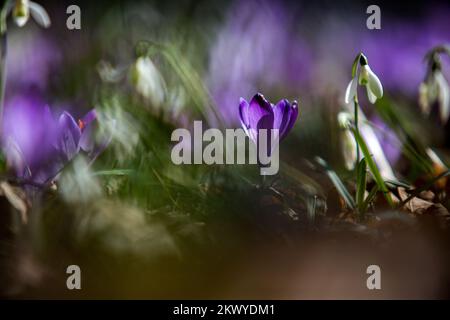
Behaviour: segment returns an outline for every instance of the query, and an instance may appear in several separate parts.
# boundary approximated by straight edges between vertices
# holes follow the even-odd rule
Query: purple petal
[[[97,114],[95,109],[91,109],[81,120],[81,124],[82,123],[85,125],[87,125],[93,121],[97,119]]]
[[[248,112],[249,123],[249,127],[253,129],[259,128],[263,128],[270,129],[273,127],[273,110],[270,103],[259,93],[254,96],[250,102]],[[267,122],[268,118],[272,118],[272,122]]]
[[[279,131],[280,141],[287,133],[287,128],[292,111],[291,105],[289,103],[286,99],[283,99],[276,104],[273,109],[274,109],[274,129],[278,129]]]
[[[297,101],[293,101],[292,105],[290,107],[290,115],[289,120],[285,129],[284,129],[282,138],[286,136],[292,128],[294,125],[297,119],[298,115],[298,105]]]
[[[90,110],[83,118],[79,120],[79,126],[81,130],[81,135],[79,145],[82,150],[89,153],[94,149],[95,141],[95,137],[94,133],[96,125],[96,122],[92,122],[97,119],[97,115],[95,109]]]
[[[274,117],[273,110],[271,104],[259,93],[254,96],[250,102],[248,110],[249,126],[249,131],[250,137],[253,141],[257,142],[258,132],[259,129],[269,129],[269,130],[273,128],[273,123]]]
[[[67,160],[71,160],[79,151],[79,143],[81,136],[81,130],[76,122],[72,116],[68,112],[64,112],[60,117],[58,123],[59,132],[58,137],[58,142],[57,146],[59,151],[63,154]]]
[[[249,135],[248,129],[249,127],[249,115],[248,117],[249,106],[248,102],[243,98],[241,96],[239,106],[239,116],[241,124],[246,134]]]

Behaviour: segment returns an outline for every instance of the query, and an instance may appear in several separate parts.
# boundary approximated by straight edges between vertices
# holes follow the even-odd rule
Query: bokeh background
[[[445,1],[376,1],[381,9],[381,30],[366,29],[368,1],[190,1],[110,1],[42,1],[53,23],[48,30],[31,21],[22,29],[8,21],[8,43],[5,121],[14,127],[16,123],[32,155],[40,154],[48,130],[34,114],[47,104],[55,115],[67,110],[79,119],[93,107],[100,113],[99,126],[112,137],[112,141],[91,167],[82,158],[67,165],[50,190],[19,185],[26,197],[28,223],[24,223],[10,203],[1,197],[0,240],[0,295],[11,298],[402,298],[448,298],[450,285],[448,232],[440,216],[408,214],[379,207],[372,213],[378,217],[370,225],[338,218],[342,211],[341,200],[327,176],[313,164],[316,156],[322,157],[344,178],[352,175],[345,168],[336,114],[345,108],[344,95],[354,58],[362,50],[384,85],[385,96],[373,106],[362,98],[361,102],[365,115],[381,129],[376,131],[388,159],[400,179],[412,183],[425,179],[426,173],[405,154],[402,145],[406,138],[416,146],[434,148],[446,164],[450,143],[449,126],[440,122],[435,108],[428,118],[419,111],[418,88],[427,73],[425,55],[432,47],[450,42],[450,4]],[[194,120],[203,120],[206,127],[240,128],[238,112],[239,97],[249,100],[258,91],[274,102],[284,98],[299,101],[299,120],[281,147],[282,166],[272,189],[261,189],[257,166],[175,166],[170,159],[172,130],[181,127],[191,129]],[[383,290],[375,292],[366,290],[366,266],[379,263],[383,271]],[[82,291],[67,291],[65,268],[72,263],[82,267]],[[81,30],[66,29],[66,7],[76,3],[81,9]],[[450,58],[442,56],[443,76],[450,77]],[[445,210],[449,205],[445,194],[439,200]],[[140,59],[145,53],[151,60]]]

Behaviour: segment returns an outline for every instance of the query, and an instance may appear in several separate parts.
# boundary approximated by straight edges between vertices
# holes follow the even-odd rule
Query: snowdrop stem
[[[11,1],[5,1],[4,5],[0,13],[0,137],[2,132],[3,117],[4,105],[4,99],[6,80],[6,67],[7,45],[7,39],[6,24],[8,9],[9,5]]]
[[[2,133],[4,102],[5,89],[6,81],[6,66],[7,44],[7,37],[6,32],[0,35],[0,137]]]
[[[356,96],[355,95],[354,102],[354,121],[355,129],[359,135],[359,127],[358,122],[359,124],[358,112],[359,106],[358,101]],[[356,147],[356,163],[355,168],[356,168],[360,160],[360,152],[358,142],[355,137]]]

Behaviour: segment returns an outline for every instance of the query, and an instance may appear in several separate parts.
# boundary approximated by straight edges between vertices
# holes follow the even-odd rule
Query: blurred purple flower
[[[284,99],[274,105],[267,101],[262,94],[258,93],[248,102],[241,97],[239,107],[239,115],[242,126],[244,130],[251,140],[259,147],[259,130],[264,129],[269,130],[274,129],[278,129],[278,135],[271,138],[276,139],[275,142],[280,141],[287,135],[294,125],[297,119],[298,113],[298,106],[295,100],[291,105],[288,100]],[[270,147],[268,153],[270,155]]]
[[[106,143],[96,146],[93,128],[97,115],[93,109],[84,117],[77,122],[69,112],[63,112],[58,119],[54,118],[48,106],[44,105],[39,99],[31,96],[26,98],[17,96],[9,100],[5,108],[4,123],[3,127],[2,144],[8,163],[14,170],[18,177],[30,180],[35,183],[45,184],[51,182],[64,167],[70,161],[82,150],[86,152],[91,161],[106,147]]]
[[[211,48],[210,57],[209,73],[207,77],[208,86],[226,124],[231,125],[239,122],[235,110],[235,102],[237,96],[249,96],[258,91],[268,92],[283,88],[283,92],[295,92],[308,80],[309,70],[309,64],[312,56],[299,38],[295,29],[297,18],[293,12],[288,10],[281,3],[265,1],[253,1],[238,1],[230,10],[225,24],[219,32],[217,37]]]
[[[43,31],[30,28],[21,32],[12,32],[8,40],[8,49],[10,53],[7,57],[7,89],[26,89],[30,87],[35,87],[42,90],[46,88],[48,81],[61,61],[62,56],[58,46],[47,36],[42,36]]]

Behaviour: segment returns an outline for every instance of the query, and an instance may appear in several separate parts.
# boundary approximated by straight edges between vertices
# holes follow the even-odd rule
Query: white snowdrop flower
[[[447,81],[441,71],[437,69],[430,74],[425,81],[420,84],[419,89],[419,103],[422,113],[426,115],[429,115],[432,105],[437,102],[439,110],[439,116],[442,123],[443,124],[447,123],[450,115],[450,90],[449,85]]]
[[[439,112],[441,121],[444,125],[448,121],[450,113],[450,92],[449,85],[447,81],[443,75],[442,72],[438,72],[435,74],[435,78],[437,85],[437,98],[439,105]]]
[[[429,84],[428,83],[424,81],[419,86],[419,97],[418,102],[420,107],[423,114],[428,116],[430,113],[431,109],[431,105],[430,101],[432,100],[431,97],[431,91],[432,91]]]
[[[12,12],[12,17],[14,21],[17,26],[22,27],[29,21],[30,15],[41,27],[48,28],[51,24],[50,19],[45,9],[40,5],[32,1],[26,0],[17,0],[13,1],[10,1],[7,3],[6,12],[7,15]]]
[[[340,129],[340,144],[343,158],[345,166],[347,170],[353,170],[355,166],[357,158],[357,150],[358,146],[357,145],[354,137],[350,129],[353,118],[351,114],[347,112],[343,111],[338,114],[338,122]]]
[[[357,93],[357,85],[365,86],[367,91],[368,98],[371,103],[375,103],[377,99],[382,98],[383,94],[383,88],[381,82],[378,77],[371,69],[367,62],[367,58],[361,53],[358,60],[360,61],[355,61],[355,63],[359,63],[360,68],[356,65],[354,65],[354,71],[353,77],[347,87],[345,95],[345,103],[350,103],[356,97]]]
[[[162,76],[152,61],[149,57],[142,56],[138,58],[132,68],[131,79],[134,85],[135,85],[136,91],[146,99],[148,99],[154,108],[159,108],[164,101],[166,94],[166,86],[164,80]]]
[[[431,50],[426,54],[425,59],[427,62],[427,71],[425,79],[422,82],[419,87],[419,93],[418,100],[420,108],[423,114],[429,115],[432,107],[436,103],[439,109],[439,117],[442,124],[446,124],[448,122],[450,115],[450,89],[449,84],[442,71],[442,64],[440,55],[445,54],[450,56],[450,47],[446,46],[437,46]]]

